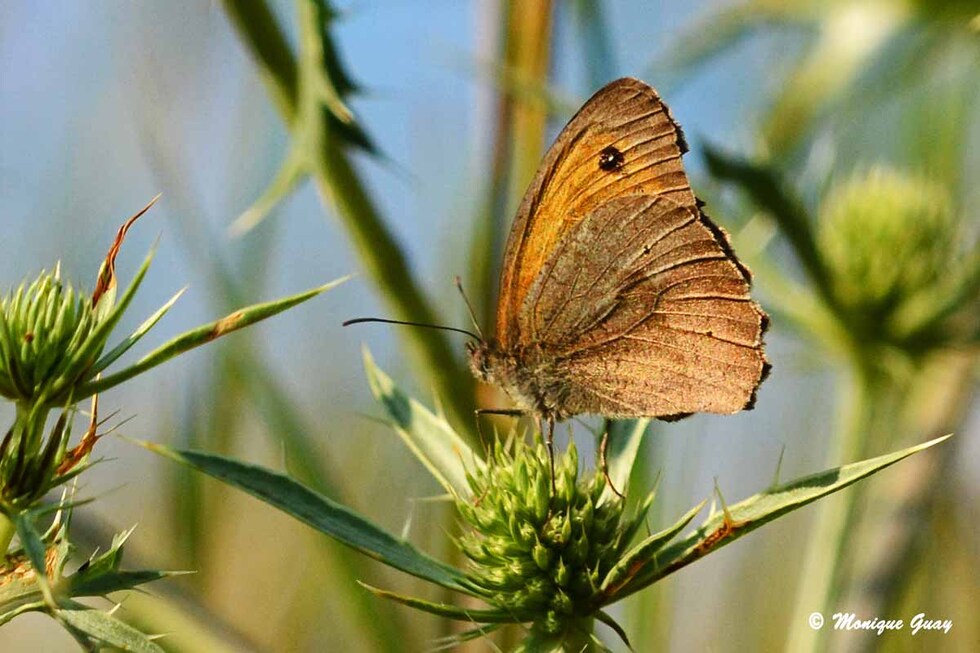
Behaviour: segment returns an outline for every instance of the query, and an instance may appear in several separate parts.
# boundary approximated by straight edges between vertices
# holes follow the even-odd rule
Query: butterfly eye
[[[624,156],[615,146],[608,146],[599,153],[599,169],[606,171],[614,171],[620,169],[624,163]]]

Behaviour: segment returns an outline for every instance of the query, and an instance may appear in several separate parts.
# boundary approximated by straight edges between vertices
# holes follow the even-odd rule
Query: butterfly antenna
[[[475,315],[475,312],[464,290],[460,276],[455,276],[455,284],[463,299],[468,311],[469,316],[473,325],[480,337],[480,340],[485,340],[484,335]]]
[[[363,323],[381,323],[398,325],[422,327],[461,333],[470,337],[476,340],[484,340],[481,336],[467,330],[451,327],[418,322],[395,320],[379,318],[355,318],[343,322],[342,326],[348,326]]]

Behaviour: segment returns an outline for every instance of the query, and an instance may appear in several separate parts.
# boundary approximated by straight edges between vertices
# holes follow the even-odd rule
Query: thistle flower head
[[[22,284],[0,299],[0,395],[18,402],[32,403],[43,397],[50,399],[60,390],[72,387],[85,373],[100,354],[105,344],[105,337],[94,340],[101,317],[89,296],[61,278],[60,270],[57,266],[53,272],[43,272],[32,282]]]
[[[485,469],[468,475],[474,499],[457,502],[466,527],[459,544],[470,562],[468,578],[489,603],[511,613],[519,620],[533,622],[532,632],[555,636],[592,617],[602,604],[599,588],[605,575],[618,561],[627,542],[622,499],[600,501],[606,482],[601,472],[580,477],[574,442],[556,462],[552,489],[550,458],[543,444],[529,445],[518,439],[510,448],[497,444]]]
[[[976,281],[968,278],[976,273],[968,262],[971,240],[954,210],[948,192],[940,185],[925,178],[885,168],[876,168],[854,177],[835,188],[822,204],[819,235],[821,249],[834,279],[835,292],[842,305],[852,317],[853,327],[864,339],[894,344],[906,349],[929,347],[948,339],[951,325],[948,318],[966,303],[964,291]]]

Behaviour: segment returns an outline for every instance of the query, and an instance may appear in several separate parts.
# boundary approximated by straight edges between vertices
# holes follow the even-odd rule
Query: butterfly
[[[680,158],[688,149],[680,127],[654,89],[637,79],[624,78],[609,83],[589,99],[564,128],[544,158],[523,199],[507,240],[499,285],[495,336],[468,344],[469,365],[478,379],[503,389],[520,409],[550,423],[580,414],[597,414],[613,418],[651,417],[670,421],[698,412],[729,414],[754,407],[757,389],[769,372],[763,341],[769,317],[750,296],[751,272],[736,258],[725,232],[705,215],[689,184]]]

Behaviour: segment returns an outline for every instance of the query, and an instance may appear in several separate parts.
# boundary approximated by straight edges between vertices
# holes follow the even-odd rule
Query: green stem
[[[416,281],[406,257],[382,218],[355,169],[344,143],[325,124],[324,131],[326,135],[314,173],[316,185],[322,197],[330,200],[353,241],[367,274],[380,290],[395,319],[439,323],[434,312]],[[246,45],[250,50],[285,122],[293,126],[299,110],[299,67],[297,59],[273,13],[262,0],[224,0],[224,7]],[[472,378],[462,368],[456,356],[457,350],[443,334],[424,329],[402,329],[401,333],[408,343],[419,369],[424,371],[453,418],[474,438]]]
[[[834,611],[834,600],[839,591],[842,555],[845,549],[859,497],[858,488],[852,488],[835,501],[822,502],[805,555],[794,607],[790,622],[790,633],[785,650],[803,653],[821,650],[825,642],[831,615]],[[830,453],[831,464],[841,464],[857,461],[860,457],[872,418],[875,401],[875,384],[868,374],[853,371],[849,378],[842,382],[839,401],[840,413],[835,442]],[[823,628],[815,629],[810,626],[809,617],[814,612],[820,612],[825,620]]]
[[[14,534],[17,531],[14,523],[6,514],[0,513],[0,548],[5,554],[7,553]]]

